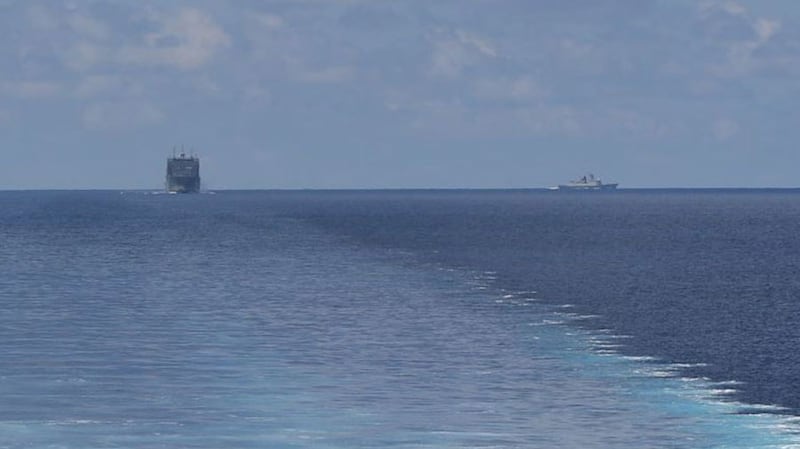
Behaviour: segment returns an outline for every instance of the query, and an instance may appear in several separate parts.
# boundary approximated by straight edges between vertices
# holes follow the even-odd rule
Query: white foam
[[[690,368],[705,367],[709,365],[705,363],[704,363],[673,363],[670,365],[678,369],[686,369]]]
[[[556,325],[561,325],[565,324],[565,321],[561,320],[543,319],[545,320],[543,320],[539,322],[530,323],[530,325],[535,326]]]
[[[590,314],[575,314],[573,319],[580,320],[587,320],[596,319],[601,317],[600,315]]]
[[[710,389],[705,391],[712,396],[718,396],[731,395],[736,393],[740,390],[734,389]]]
[[[742,408],[747,411],[761,412],[765,413],[774,414],[772,412],[778,412],[790,410],[786,407],[770,404],[741,404]],[[800,417],[794,418],[800,420]]]
[[[649,356],[622,356],[622,358],[626,360],[637,361],[655,361],[659,360],[655,357]]]
[[[618,355],[618,352],[614,350],[608,349],[599,349],[593,351],[594,354],[603,355]]]
[[[613,334],[611,335],[607,335],[606,338],[617,339],[628,339],[633,338],[632,336],[628,335],[621,334],[617,335]]]

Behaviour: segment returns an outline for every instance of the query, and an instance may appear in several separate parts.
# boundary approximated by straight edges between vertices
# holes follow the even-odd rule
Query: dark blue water
[[[798,332],[800,193],[792,191],[626,191],[601,195],[527,191],[378,191],[374,192],[219,192],[214,195],[159,195],[136,192],[0,192],[0,446],[4,448],[433,447],[773,448],[797,446],[796,416],[800,414]]]

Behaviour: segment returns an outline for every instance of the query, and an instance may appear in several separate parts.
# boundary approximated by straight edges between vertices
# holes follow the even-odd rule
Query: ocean
[[[226,191],[194,195],[170,195],[136,191],[0,191],[0,448],[674,448],[800,448],[800,194],[797,190],[624,190],[607,193],[570,193],[535,190],[402,190],[394,191]]]

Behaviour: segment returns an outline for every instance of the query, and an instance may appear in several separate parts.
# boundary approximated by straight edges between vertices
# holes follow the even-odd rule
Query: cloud
[[[721,118],[714,121],[712,125],[712,133],[716,140],[721,141],[727,141],[739,134],[740,127],[736,121],[726,118]]]
[[[747,10],[744,6],[733,1],[720,1],[705,1],[700,4],[700,8],[705,14],[715,10],[720,10],[732,16],[747,16]]]
[[[32,5],[27,10],[27,19],[32,28],[39,31],[51,31],[57,29],[59,26],[59,19],[57,15],[44,6],[38,5]]]
[[[348,30],[341,29],[341,24],[334,20],[330,11],[326,11],[328,7],[336,6],[335,2],[323,2],[327,8],[311,8],[301,14],[297,11],[287,10],[285,16],[263,13],[247,14],[243,32],[247,42],[246,50],[251,61],[263,79],[313,84],[332,84],[348,82],[354,80],[358,74],[357,59],[360,52],[362,43],[349,41]],[[297,8],[303,10],[302,3]]]
[[[488,40],[460,30],[451,35],[443,37],[437,35],[433,43],[430,71],[434,75],[448,78],[458,77],[464,68],[478,64],[484,60],[497,57],[497,52]]]
[[[69,68],[76,71],[86,71],[90,69],[107,58],[108,54],[111,54],[110,50],[102,46],[89,42],[81,41],[74,44],[64,51],[62,58],[64,64]]]
[[[347,66],[334,66],[316,70],[311,70],[303,69],[298,72],[298,79],[301,81],[311,83],[338,83],[348,81],[354,79],[355,70],[353,67]]]
[[[457,100],[437,100],[415,101],[414,97],[395,91],[386,99],[385,108],[396,115],[396,121],[406,120],[414,135],[425,135],[440,138],[459,138],[492,139],[498,136],[518,138],[551,137],[644,140],[652,141],[674,136],[681,131],[681,125],[669,119],[661,119],[636,110],[604,105],[574,105],[543,101],[505,105],[492,105],[476,107]]]
[[[781,29],[781,23],[777,21],[761,18],[756,21],[754,28],[758,37],[757,42],[758,45],[762,45],[765,43]]]
[[[760,48],[767,44],[774,35],[780,30],[781,24],[777,21],[759,18],[752,21],[751,26],[754,34],[754,38],[745,42],[733,44],[729,51],[730,61],[733,67],[740,71],[745,71],[749,69],[753,66],[753,57],[755,52]]]
[[[0,90],[6,95],[21,98],[43,98],[52,97],[60,93],[62,89],[59,83],[51,81],[19,81],[15,82],[3,82],[0,86]]]
[[[284,27],[285,23],[282,17],[278,15],[265,13],[266,14],[253,14],[252,19],[256,21],[260,25],[267,29],[274,30]]]
[[[88,75],[81,79],[72,93],[79,98],[114,97],[137,96],[143,93],[146,90],[136,82],[118,75]]]
[[[242,94],[245,99],[251,101],[261,101],[268,102],[271,98],[271,94],[269,90],[264,87],[259,85],[252,84],[243,88]]]
[[[496,57],[497,53],[493,46],[485,39],[479,38],[476,36],[459,30],[456,34],[458,39],[462,44],[473,47],[475,49],[480,53],[486,56],[492,57]]]
[[[528,76],[524,76],[512,78],[501,76],[480,79],[473,84],[473,90],[476,97],[489,100],[510,101],[521,102],[531,100],[541,99],[548,96],[550,92],[535,80]]]
[[[77,14],[72,14],[67,17],[67,23],[70,29],[76,34],[82,37],[94,40],[105,40],[109,38],[110,34],[109,28],[102,22],[88,16]]]
[[[190,70],[204,66],[222,51],[231,45],[231,38],[214,20],[209,14],[196,8],[186,8],[171,10],[148,7],[126,7],[121,2],[104,15],[93,15],[68,6],[61,9],[53,5],[33,5],[25,9],[26,24],[16,34],[28,37],[21,41],[19,53],[51,56],[70,70],[84,72],[102,64],[132,66],[156,66]],[[269,23],[276,24],[275,19],[264,18]]]
[[[199,68],[209,62],[218,52],[230,46],[231,40],[222,28],[217,25],[211,17],[199,10],[191,8],[182,9],[174,16],[156,16],[155,21],[159,29],[144,36],[140,45],[123,47],[119,52],[118,61],[129,64],[148,66],[164,66],[187,70]]]
[[[700,10],[701,24],[711,42],[720,45],[727,50],[725,63],[712,68],[714,73],[725,76],[745,74],[759,68],[761,64],[757,56],[758,51],[769,44],[782,28],[781,21],[754,16],[747,8],[740,4],[732,1],[701,3]]]
[[[125,101],[117,102],[102,102],[90,104],[84,111],[81,118],[85,128],[92,130],[114,131],[135,129],[144,126],[150,126],[163,122],[166,117],[164,113],[153,105],[145,102]]]

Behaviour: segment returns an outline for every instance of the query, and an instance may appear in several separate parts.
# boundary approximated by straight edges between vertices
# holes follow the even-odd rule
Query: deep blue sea
[[[639,190],[576,194],[531,190],[464,191],[220,191],[215,194],[168,195],[149,192],[81,191],[0,192],[0,448],[629,448],[800,448],[800,190]]]

